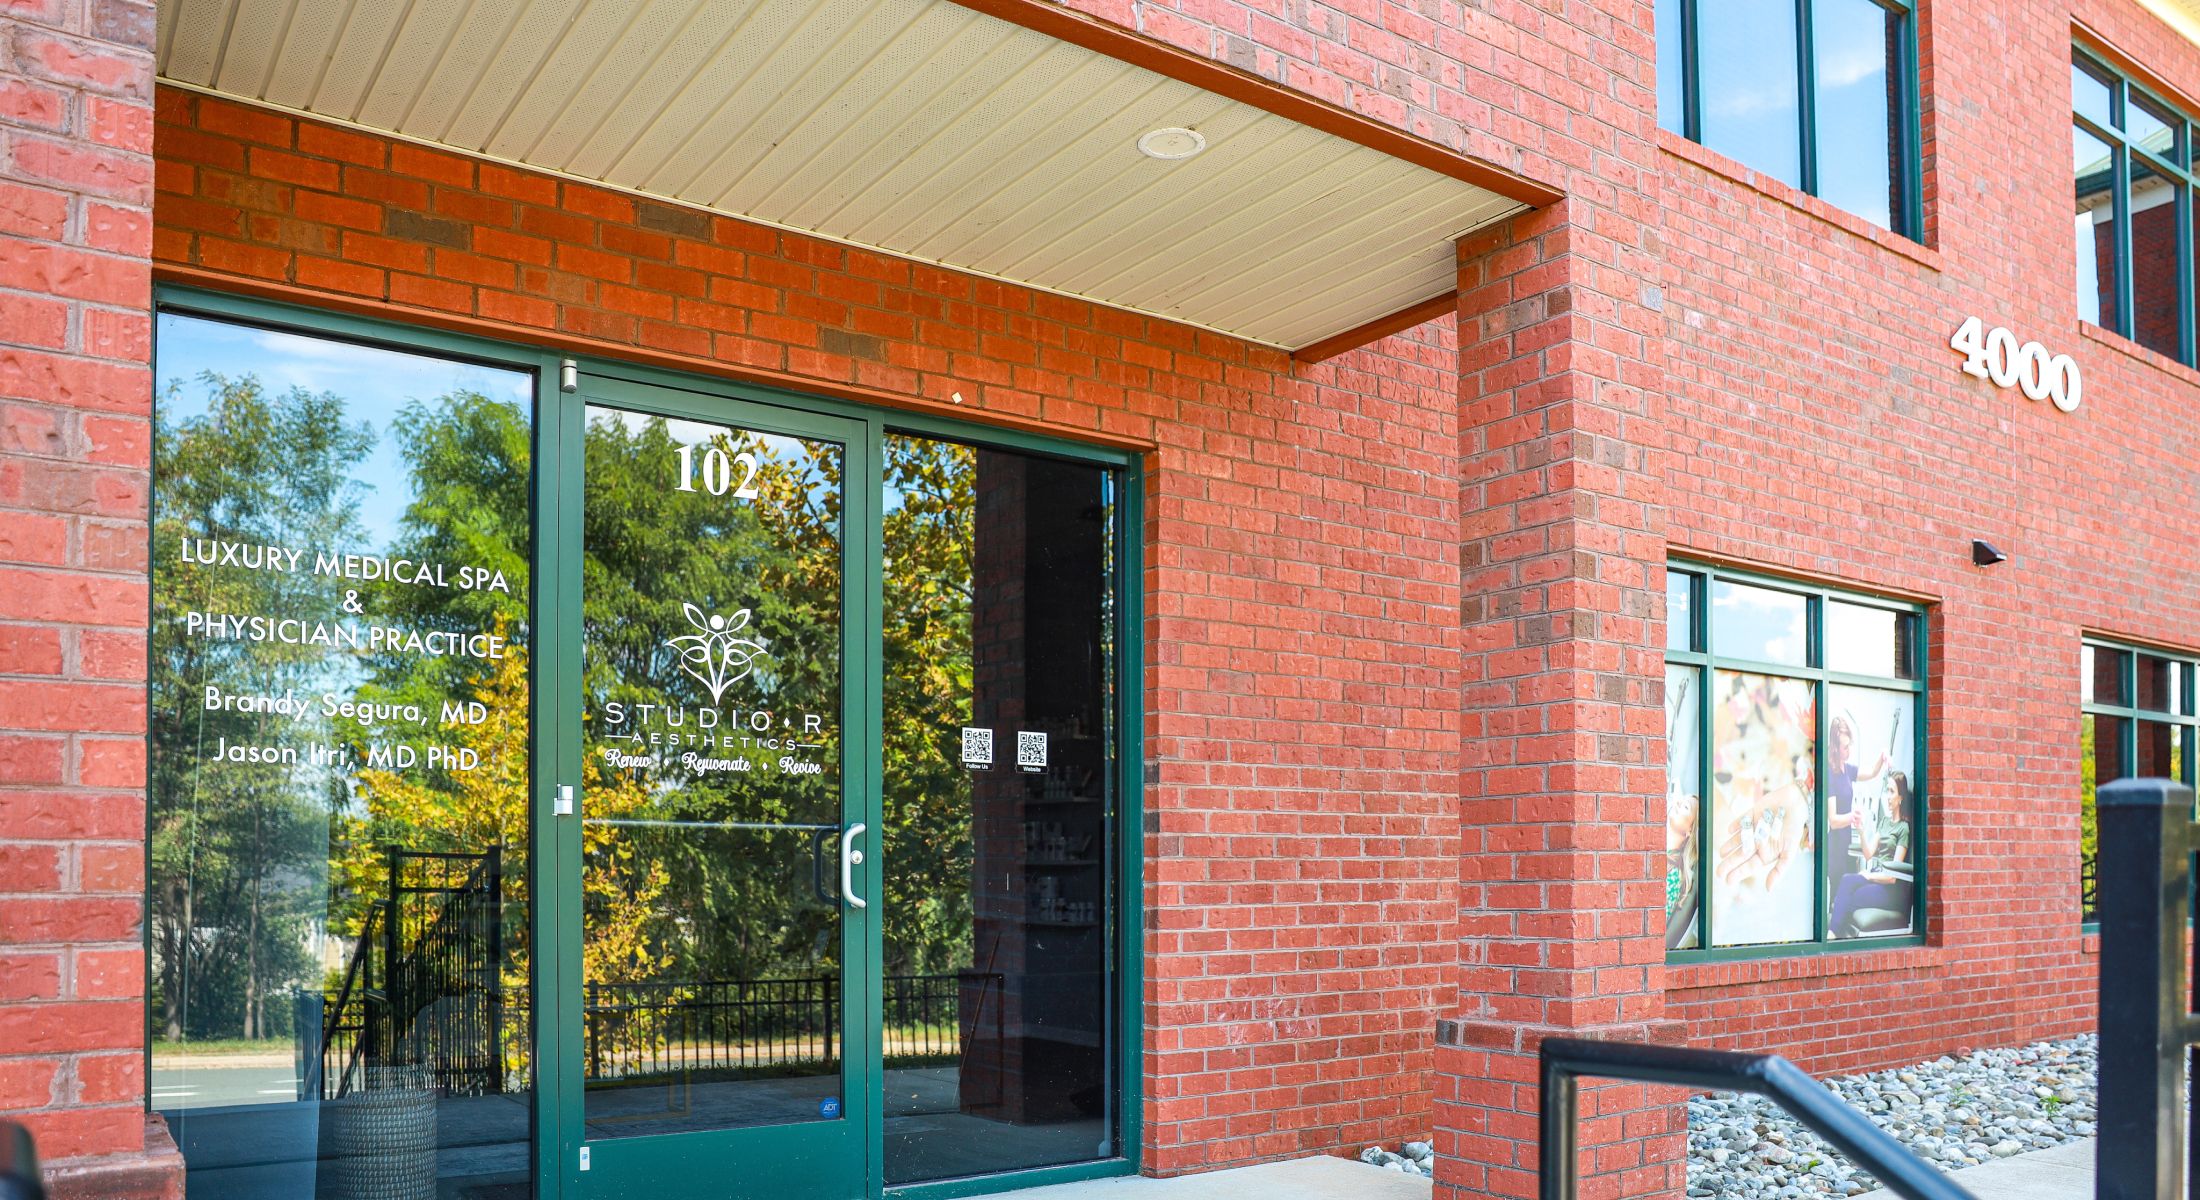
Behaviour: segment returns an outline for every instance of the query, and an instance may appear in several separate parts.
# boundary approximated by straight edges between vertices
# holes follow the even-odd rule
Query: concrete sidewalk
[[[2027,1153],[1951,1173],[1949,1177],[1980,1200],[2088,1200],[2094,1193],[2095,1140],[2090,1138],[2056,1147]],[[1863,1194],[1855,1200],[1897,1200],[1895,1193],[1884,1189]]]
[[[1433,1185],[1428,1179],[1370,1166],[1342,1158],[1319,1156],[1302,1159],[1222,1170],[1165,1179],[1125,1177],[1034,1188],[1016,1193],[1017,1200],[1289,1200],[1430,1200]]]

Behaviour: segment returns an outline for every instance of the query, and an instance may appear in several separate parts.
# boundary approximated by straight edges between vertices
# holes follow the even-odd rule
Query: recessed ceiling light
[[[1138,139],[1137,145],[1140,152],[1151,158],[1167,161],[1187,159],[1201,152],[1207,146],[1204,136],[1195,130],[1179,127],[1165,127],[1149,131]]]

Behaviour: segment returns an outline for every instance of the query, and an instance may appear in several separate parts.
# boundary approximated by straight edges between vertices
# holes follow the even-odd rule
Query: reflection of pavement
[[[298,1082],[294,1063],[288,1056],[242,1055],[229,1060],[208,1055],[186,1060],[159,1058],[152,1065],[150,1083],[152,1105],[157,1108],[267,1103],[298,1098]]]
[[[960,1110],[958,1069],[953,1065],[884,1072],[886,1164],[889,1184],[952,1178],[1037,1166],[1084,1161],[1114,1154],[1105,1121],[1098,1117],[1044,1124],[1016,1124]]]
[[[315,1195],[317,1176],[327,1176],[325,1161],[359,1133],[348,1133],[345,1102],[266,1103],[271,1097],[227,1107],[181,1107],[155,1091],[154,1106],[162,1111],[188,1163],[187,1194],[234,1200],[308,1200]],[[432,1107],[439,1200],[524,1200],[529,1194],[529,1092],[496,1096],[443,1098]],[[214,1102],[194,1097],[185,1104],[204,1105]]]

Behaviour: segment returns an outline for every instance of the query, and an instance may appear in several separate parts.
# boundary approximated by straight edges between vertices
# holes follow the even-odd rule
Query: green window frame
[[[1676,964],[1833,953],[1923,944],[1926,940],[1930,822],[1927,752],[1929,686],[1927,682],[1928,610],[1916,603],[1678,558],[1668,565],[1666,638],[1668,763],[1668,962]],[[1788,738],[1808,738],[1808,748],[1794,753],[1791,802],[1808,806],[1808,836],[1794,845],[1784,866],[1809,872],[1810,919],[1805,937],[1793,899],[1801,889],[1790,881],[1782,920],[1794,928],[1778,940],[1736,941],[1721,933],[1721,907],[1746,906],[1748,881],[1728,888],[1721,878],[1729,866],[1749,860],[1739,826],[1761,821],[1775,789],[1766,787],[1745,805],[1748,781],[1764,776],[1755,765],[1773,760],[1757,695],[1774,688],[1795,702]],[[1861,880],[1879,878],[1881,862],[1907,875],[1907,928],[1866,929],[1854,921]],[[1850,813],[1873,808],[1875,829],[1866,835],[1849,816],[1838,834],[1828,825],[1840,799],[1828,782],[1829,731],[1843,724],[1853,770],[1843,773]],[[1745,617],[1716,617],[1715,609],[1761,606],[1778,606],[1793,636],[1774,642],[1757,636]],[[1884,740],[1870,748],[1871,774],[1860,775],[1860,735]],[[1874,650],[1857,631],[1884,627],[1887,638]],[[1854,847],[1901,846],[1884,857]],[[1898,807],[1887,803],[1899,784],[1909,788]],[[1844,851],[1842,863],[1833,862],[1837,839],[1854,852]],[[1859,663],[1860,646],[1879,661]],[[1726,745],[1715,744],[1724,729],[1733,732]],[[1836,653],[1829,664],[1829,622]]]
[[[2086,230],[2074,232],[2074,288],[2081,318],[2190,366],[2200,354],[2195,332],[2194,161],[2195,122],[2169,101],[2081,46],[2072,55],[2073,180],[2076,219]],[[2167,209],[2171,225],[2166,239],[2158,228],[2144,215]]]
[[[1890,191],[1886,228],[1915,242],[1923,242],[1922,147],[1915,0],[1868,0],[1888,17],[1886,69],[1890,90],[1886,149]],[[1689,140],[1719,150],[1706,136],[1704,9],[1716,0],[1657,0],[1655,19],[1657,32],[1658,117],[1662,127]],[[1798,177],[1787,180],[1812,196],[1827,196],[1826,180],[1837,167],[1836,155],[1820,142],[1833,140],[1819,114],[1818,5],[1833,6],[1837,0],[1793,0],[1792,27],[1778,35],[1793,42]],[[1761,21],[1737,22],[1752,39],[1764,34]],[[1779,178],[1784,172],[1736,154],[1747,165]],[[1859,213],[1877,224],[1879,218]]]
[[[2094,883],[2097,860],[2095,806],[2096,786],[2121,778],[2149,776],[2173,778],[2188,785],[2199,783],[2200,715],[2196,715],[2196,677],[2200,677],[2200,655],[2087,636],[2081,645],[2081,702],[2080,765],[2081,776],[2080,903],[2083,922],[2095,921]]]

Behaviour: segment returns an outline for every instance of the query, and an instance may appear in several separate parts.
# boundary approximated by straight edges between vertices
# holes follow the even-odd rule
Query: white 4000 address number
[[[2074,412],[2081,404],[2083,389],[2078,364],[2067,354],[2051,354],[2037,341],[2020,342],[2006,326],[1987,329],[1980,318],[1972,315],[1961,324],[1950,339],[1950,347],[1966,356],[1961,370],[2003,388],[2019,388],[2032,401],[2049,400],[2062,412]]]

